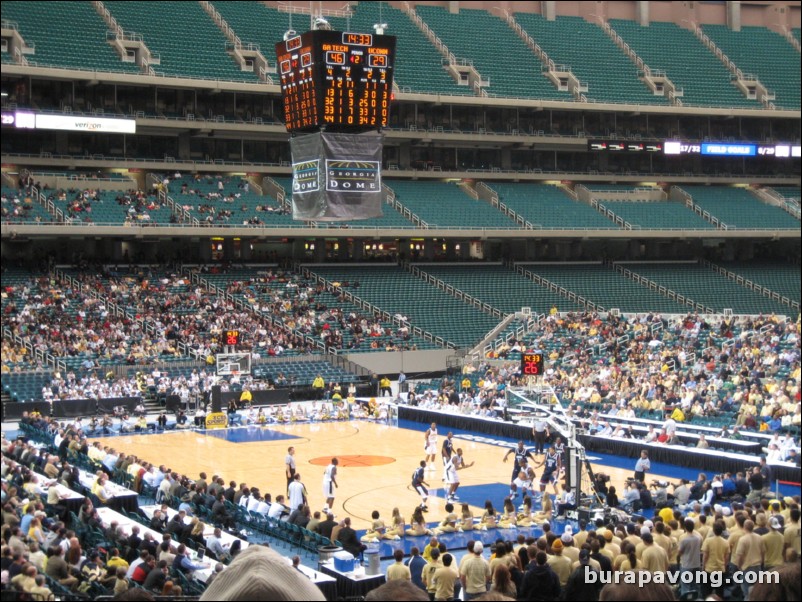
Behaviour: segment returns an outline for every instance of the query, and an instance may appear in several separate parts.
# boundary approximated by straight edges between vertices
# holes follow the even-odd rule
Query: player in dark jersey
[[[421,497],[420,509],[425,512],[429,510],[426,504],[428,497],[427,483],[425,481],[425,472],[427,464],[425,460],[420,462],[419,467],[413,472],[412,483],[413,488],[418,492]]]
[[[521,471],[526,469],[528,459],[535,460],[530,450],[524,446],[524,442],[520,440],[515,448],[508,450],[502,461],[506,463],[510,454],[514,454],[514,461],[515,459],[510,482],[510,495],[513,499],[517,494],[517,487],[515,481]]]
[[[561,437],[557,436],[553,445],[553,449],[558,455],[560,459],[560,464],[561,468],[558,472],[559,476],[563,476],[566,466],[565,445]]]
[[[556,485],[562,467],[561,456],[552,448],[547,448],[543,462],[544,470],[540,480],[540,486],[541,498],[545,491],[547,484],[551,481],[556,496],[558,494]]]
[[[453,433],[449,431],[442,445],[441,452],[442,460],[444,465],[448,464],[449,460],[450,460],[454,451],[453,442]]]

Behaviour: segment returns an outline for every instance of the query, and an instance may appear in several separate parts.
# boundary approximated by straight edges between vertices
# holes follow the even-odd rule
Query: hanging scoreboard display
[[[388,123],[393,80],[393,70],[396,40],[394,36],[321,30],[314,30],[276,44],[277,67],[280,78],[286,127],[289,132],[306,131],[321,127],[334,131],[361,131],[386,127]]]

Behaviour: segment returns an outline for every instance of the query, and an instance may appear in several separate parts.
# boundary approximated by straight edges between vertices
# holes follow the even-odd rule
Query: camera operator
[[[754,503],[759,502],[762,497],[765,484],[764,478],[759,466],[755,466],[752,470],[748,480],[750,487],[750,492],[746,499],[750,502]]]
[[[748,496],[750,491],[750,486],[748,481],[745,475],[750,473],[750,469],[747,469],[746,472],[737,472],[735,481],[736,487],[736,496],[741,499],[745,500]]]
[[[687,506],[691,493],[688,480],[686,479],[681,479],[679,484],[673,484],[674,490],[673,495],[669,495],[669,499],[673,499],[674,506],[675,506],[682,510]]]
[[[609,483],[610,479],[609,475],[602,473],[595,473],[593,486],[598,495],[605,497],[608,493],[608,487],[607,483]]]
[[[766,456],[761,455],[760,458],[759,469],[761,474],[763,478],[763,493],[769,493],[773,482],[773,472],[771,467],[767,464],[767,460]]]
[[[704,473],[699,473],[697,480],[690,488],[690,498],[697,501],[701,500],[705,492],[707,481],[707,475]]]
[[[668,494],[667,492],[668,482],[664,480],[653,480],[651,486],[654,490],[652,495],[655,509],[658,510],[668,505]]]

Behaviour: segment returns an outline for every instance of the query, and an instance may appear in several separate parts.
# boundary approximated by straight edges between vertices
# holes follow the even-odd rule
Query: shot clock
[[[522,376],[542,376],[544,369],[544,358],[542,353],[538,351],[530,351],[522,354],[521,359],[521,372]]]
[[[327,130],[356,132],[386,127],[388,123],[393,79],[393,70],[396,40],[394,36],[321,30],[314,30],[275,44],[282,93],[286,128],[291,132],[310,130],[325,126]]]
[[[241,330],[226,330],[224,333],[224,337],[225,345],[235,347],[239,345],[241,334]]]

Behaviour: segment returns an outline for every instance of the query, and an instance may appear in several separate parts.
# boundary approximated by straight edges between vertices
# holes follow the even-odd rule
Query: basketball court
[[[262,493],[286,494],[286,483],[284,459],[289,446],[295,447],[297,469],[307,489],[311,511],[321,510],[324,504],[321,488],[324,468],[334,456],[339,459],[334,513],[339,518],[350,515],[357,530],[369,527],[372,510],[377,510],[389,525],[393,507],[398,507],[407,522],[420,499],[411,486],[411,474],[424,457],[424,435],[427,425],[401,420],[397,426],[364,420],[352,421],[251,426],[207,431],[169,431],[163,434],[118,436],[97,439],[104,445],[112,446],[119,452],[132,453],[158,466],[162,464],[195,480],[201,472],[221,475],[227,483],[232,480],[258,487]],[[481,516],[485,500],[491,500],[497,511],[501,510],[504,497],[508,495],[512,458],[503,464],[503,457],[515,442],[498,438],[493,441],[480,433],[455,432],[454,449],[463,448],[466,463],[475,465],[459,472],[461,484],[458,494],[464,502],[469,503],[475,516]],[[426,516],[430,524],[445,517],[445,496],[442,465],[438,462],[437,471],[425,473],[430,492],[429,511]],[[625,457],[618,462],[592,463],[593,470],[608,473],[620,493],[627,478],[631,477],[634,460]],[[650,478],[678,479],[677,468],[653,473]],[[440,428],[439,445],[448,432]],[[546,492],[554,494],[550,484]]]

